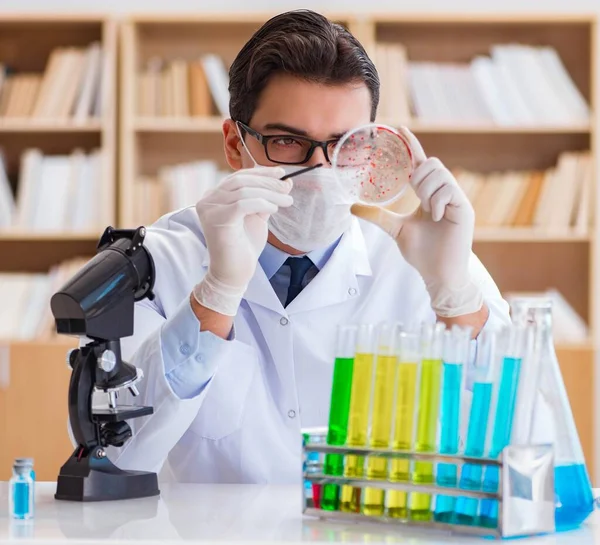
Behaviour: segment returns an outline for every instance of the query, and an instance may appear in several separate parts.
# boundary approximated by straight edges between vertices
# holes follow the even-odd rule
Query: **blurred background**
[[[221,122],[228,108],[228,67],[242,45],[270,15],[293,8],[313,8],[346,26],[363,42],[380,73],[382,92],[378,120],[392,126],[407,125],[416,133],[428,154],[438,156],[454,172],[477,212],[476,251],[508,299],[522,293],[548,294],[555,304],[555,343],[591,476],[600,483],[600,420],[595,405],[600,386],[596,350],[600,336],[600,276],[597,220],[599,44],[596,20],[600,10],[598,1],[476,0],[401,2],[397,0],[294,2],[265,0],[203,3],[186,0],[108,0],[100,4],[86,0],[0,0],[0,479],[8,479],[12,460],[18,456],[34,456],[39,480],[54,480],[71,447],[66,433],[68,372],[65,353],[77,340],[55,335],[48,299],[92,254],[106,225],[129,227],[151,223],[165,212],[192,204],[228,171],[222,156]]]

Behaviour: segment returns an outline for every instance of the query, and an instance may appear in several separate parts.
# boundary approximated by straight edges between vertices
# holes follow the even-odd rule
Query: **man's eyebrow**
[[[269,123],[264,126],[264,130],[278,130],[289,133],[301,136],[308,136],[307,132],[301,129],[296,128],[282,123]]]
[[[295,135],[308,137],[307,131],[297,128],[281,123],[270,123],[265,125],[263,130],[278,130]],[[338,139],[342,137],[344,133],[340,133],[331,135],[329,139]]]

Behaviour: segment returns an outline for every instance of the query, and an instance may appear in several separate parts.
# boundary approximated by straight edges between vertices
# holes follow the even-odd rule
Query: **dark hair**
[[[371,121],[375,120],[379,97],[379,79],[376,68],[360,43],[347,29],[310,10],[294,10],[276,16],[267,21],[250,39],[239,52],[229,71],[230,113],[233,120],[249,123],[257,105],[260,94],[272,76],[278,73],[286,73],[308,81],[325,84],[340,84],[362,81],[367,85],[371,95]]]

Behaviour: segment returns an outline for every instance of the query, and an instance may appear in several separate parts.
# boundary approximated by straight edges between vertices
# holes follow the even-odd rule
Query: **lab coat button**
[[[200,363],[201,361],[202,363],[202,359],[203,359],[201,354],[197,354],[195,357],[195,360]]]
[[[180,353],[184,355],[189,355],[191,352],[191,347],[187,344],[182,344],[180,347]]]
[[[295,418],[296,414],[297,413],[293,410],[289,410],[288,413],[288,417],[291,419]]]
[[[350,296],[352,296],[356,295],[357,291],[356,289],[351,287],[351,288],[348,289],[348,292]]]
[[[289,322],[287,318],[283,317],[280,320],[280,324],[283,326],[287,325]]]

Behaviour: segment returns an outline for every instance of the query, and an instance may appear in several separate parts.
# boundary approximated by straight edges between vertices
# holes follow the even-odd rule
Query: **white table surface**
[[[58,501],[54,499],[55,483],[36,483],[35,517],[33,521],[13,521],[8,517],[7,484],[3,481],[0,485],[0,542],[89,544],[94,543],[175,543],[179,542],[220,543],[318,543],[403,543],[407,545],[435,545],[445,543],[479,543],[483,545],[494,542],[475,537],[458,536],[407,528],[393,528],[372,523],[357,524],[317,520],[303,516],[301,510],[301,492],[297,487],[248,485],[205,485],[179,484],[161,485],[161,497],[110,502],[88,503]],[[600,513],[595,512],[583,527],[573,531],[532,538],[520,539],[518,543],[534,545],[583,545],[600,544]],[[513,539],[504,543],[516,543]]]

